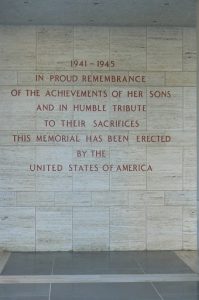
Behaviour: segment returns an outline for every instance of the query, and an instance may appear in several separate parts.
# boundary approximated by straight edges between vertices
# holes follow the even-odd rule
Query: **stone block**
[[[109,208],[97,207],[88,208],[90,207],[85,207],[77,208],[77,207],[73,209],[73,249],[76,251],[102,251],[109,250]]]
[[[72,250],[72,208],[56,207],[44,207],[42,208],[37,208],[36,211],[36,251],[67,251]]]

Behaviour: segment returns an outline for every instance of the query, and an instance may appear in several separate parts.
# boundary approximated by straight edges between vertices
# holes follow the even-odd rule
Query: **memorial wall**
[[[197,234],[196,213],[196,33],[194,28],[168,27],[111,27],[17,26],[0,26],[0,249],[20,251],[117,250],[146,250],[196,249]]]

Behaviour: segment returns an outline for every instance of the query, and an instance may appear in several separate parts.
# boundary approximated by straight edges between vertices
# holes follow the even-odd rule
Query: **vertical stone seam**
[[[146,186],[145,190],[148,191],[148,174],[146,171],[145,175],[146,177],[145,178],[146,182]],[[148,147],[146,144],[145,148],[146,146],[146,166],[148,163]],[[145,203],[144,204],[145,206]]]
[[[72,229],[71,235],[71,239],[72,237],[71,242],[71,247],[74,252],[74,249],[73,236],[74,238],[73,233],[74,235],[73,228],[74,223],[73,225],[74,222],[73,219],[74,213],[73,212],[74,208],[72,205],[72,212],[71,210],[72,216],[72,221],[71,219],[72,223],[71,225],[72,225],[71,231]]]
[[[36,240],[37,234],[37,225],[36,227],[37,219],[37,210],[35,206],[35,251],[37,251],[37,238]]]
[[[111,69],[110,68],[111,51],[111,28],[110,25],[108,29],[109,41],[109,73]],[[108,104],[109,112],[108,110],[109,120],[110,118],[110,104],[111,96],[111,92],[110,83],[108,87],[109,91],[109,99]],[[110,248],[110,207],[109,209],[109,250]],[[111,147],[110,145],[108,146],[109,152],[109,164],[110,166],[111,158]],[[109,170],[109,191],[111,191],[111,173]]]
[[[148,26],[146,26],[146,72],[148,72],[148,49],[147,45],[148,37]]]
[[[55,207],[56,207],[55,198],[55,196],[56,192],[54,190],[53,194],[54,206]]]
[[[196,6],[197,14],[197,130],[199,130],[199,118],[198,114],[199,110],[199,69],[198,71],[199,67],[199,0],[197,0]],[[198,235],[199,227],[199,191],[197,191],[197,250],[199,247],[199,233]],[[197,154],[199,154],[199,137],[197,133]],[[197,173],[199,173],[199,157],[197,160]],[[197,186],[199,186],[199,177],[197,174]]]
[[[75,52],[74,54],[75,50],[74,47],[75,49],[74,45],[75,33],[75,27],[74,25],[72,31],[73,29],[73,41],[72,46],[73,44],[72,48],[73,46],[73,62],[74,60],[74,56]],[[74,63],[72,69],[74,72]]]
[[[182,250],[184,250],[184,207],[183,206],[181,207],[182,211]]]
[[[38,28],[39,27],[35,26],[35,33],[36,37],[35,50],[35,69],[37,72],[38,66]]]
[[[181,28],[182,42],[182,72],[184,72],[184,60],[183,58],[184,54],[183,56],[184,50],[184,27]]]
[[[183,145],[182,150],[182,191],[184,191],[184,175],[185,169],[184,162],[185,164],[184,157],[184,150],[185,150]]]
[[[111,240],[110,233],[111,235],[110,229],[111,223],[110,225],[111,211],[111,207],[108,207],[109,213],[109,247],[108,248],[110,252],[111,248]]]
[[[111,70],[110,65],[110,61],[111,57],[110,56],[111,56],[110,45],[110,25],[108,28],[108,38],[109,42],[108,40],[109,44],[109,71]]]
[[[38,64],[38,28],[39,27],[35,26],[35,39],[36,37],[35,44],[35,70],[37,73],[38,66],[37,68]],[[37,112],[36,114],[37,100],[35,96],[35,120],[34,124],[35,122],[34,126],[35,124],[34,128],[35,126],[35,132],[37,129]],[[36,82],[34,77],[35,85],[36,87]],[[42,87],[41,85],[40,89]]]
[[[185,111],[184,112],[185,104],[185,90],[184,92],[185,88],[186,87],[182,87],[182,123],[183,121],[182,126],[183,134],[185,134],[185,119],[184,121],[185,117],[185,113],[184,115]]]
[[[73,60],[74,62],[75,52],[75,28],[74,24],[72,28],[73,36],[73,40],[72,45],[73,49],[72,54],[73,52]],[[74,192],[74,172],[72,169],[72,187],[71,191]],[[72,208],[72,251],[73,249],[73,206]],[[74,147],[76,146],[72,146],[72,162],[73,164],[73,159]],[[72,113],[72,118],[74,121],[74,110]],[[74,97],[72,97],[72,106],[74,103]],[[74,63],[72,68],[73,72],[74,74]],[[74,90],[74,84],[72,87],[72,90]]]
[[[165,71],[163,72],[164,76],[164,86],[167,87],[167,72]]]
[[[17,69],[16,74],[17,77],[16,78],[16,84],[18,87],[19,83],[19,71]]]
[[[145,211],[145,249],[148,250],[148,206],[144,205]]]
[[[94,206],[93,203],[93,191],[91,191],[90,194],[90,205],[88,206],[93,207]]]
[[[147,214],[147,206],[144,198],[144,204],[145,222],[145,248],[147,251],[148,245],[147,239],[148,237],[148,230],[147,225],[148,227]],[[143,88],[145,88],[146,106],[146,131],[148,131],[148,84]],[[146,72],[150,71],[148,69],[148,26],[146,26]],[[146,171],[145,177],[146,176],[145,180],[146,180],[145,186],[147,187],[145,189],[147,192],[148,188],[148,175]],[[148,162],[148,149],[147,144],[145,149],[146,151],[146,166]]]

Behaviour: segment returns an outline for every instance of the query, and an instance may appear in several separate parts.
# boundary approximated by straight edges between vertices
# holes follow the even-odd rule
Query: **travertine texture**
[[[48,251],[50,247],[51,251],[60,251],[71,250],[72,246],[72,208],[54,207],[36,208],[36,251]]]
[[[146,225],[145,210],[143,206],[137,207],[130,207],[122,208],[124,207],[112,207],[110,210],[110,250],[127,250],[133,248],[136,250],[143,250],[147,247],[145,243],[146,239],[145,227]]]
[[[0,249],[22,251],[74,251],[129,250],[166,250],[196,249],[197,231],[196,202],[196,28],[164,27],[82,27],[48,26],[28,27],[0,26]],[[133,126],[107,126],[108,121],[117,122],[133,121]],[[60,120],[79,121],[82,126],[64,126]],[[91,110],[84,111],[74,108],[78,106],[95,105]],[[130,82],[116,79],[129,76],[135,80]],[[103,123],[94,127],[94,121]],[[56,125],[46,124],[52,120]]]
[[[101,208],[95,207],[81,207],[79,208],[73,208],[73,247],[75,251],[82,250],[87,250],[91,251],[102,250],[109,250],[109,208],[99,207]]]
[[[182,207],[162,207],[155,206],[157,207],[149,207],[147,210],[147,249],[151,250],[154,249],[166,250],[173,249],[178,249],[182,248],[182,229],[181,225],[182,215]]]

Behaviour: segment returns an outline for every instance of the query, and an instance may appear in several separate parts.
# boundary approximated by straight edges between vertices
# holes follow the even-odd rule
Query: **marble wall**
[[[142,27],[138,28],[124,27],[109,27],[0,26],[0,249],[19,251],[116,250],[149,250],[196,249],[197,237],[196,183],[196,28],[164,27]],[[102,122],[133,120],[133,126],[104,127],[94,126],[94,119]],[[77,105],[104,105],[105,109],[79,112],[73,108]],[[86,126],[62,126],[61,120],[84,121]],[[137,111],[119,111],[117,105],[136,105]],[[115,81],[116,76],[123,78],[136,77],[138,81],[124,82]],[[30,170],[35,166],[43,166],[46,170]],[[71,139],[65,142],[58,139],[63,136]],[[60,105],[67,105],[67,109],[60,111]],[[97,91],[97,96],[90,97],[89,93]],[[58,91],[66,91],[67,95],[58,95]],[[48,140],[49,136],[57,136],[57,140]],[[109,76],[111,82],[105,81],[105,76]],[[46,95],[47,91],[51,91],[54,95]],[[43,105],[48,109],[37,109]],[[50,112],[49,105],[55,108]],[[54,126],[48,125],[51,119]],[[118,166],[128,168],[120,170]]]

